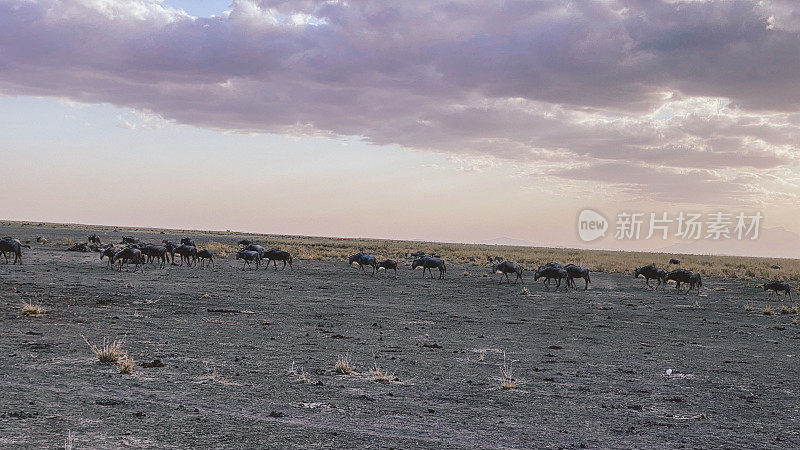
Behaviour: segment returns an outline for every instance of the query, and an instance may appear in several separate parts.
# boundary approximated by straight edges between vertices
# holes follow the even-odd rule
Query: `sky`
[[[754,1],[599,0],[595,1],[362,1],[0,0],[0,157],[13,167],[0,191],[4,219],[230,230],[270,233],[473,242],[516,242],[539,245],[655,249],[690,243],[655,239],[624,242],[610,235],[589,244],[577,238],[578,212],[589,207],[613,222],[620,212],[763,213],[763,228],[783,237],[800,234],[797,208],[800,191],[800,5],[788,0]],[[730,242],[704,243],[703,252],[738,252]]]

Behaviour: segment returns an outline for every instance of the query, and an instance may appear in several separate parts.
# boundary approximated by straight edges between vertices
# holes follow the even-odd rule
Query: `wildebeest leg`
[[[398,269],[394,268],[394,277],[396,280],[397,276],[397,270]]]
[[[288,263],[291,271],[293,271],[293,264],[291,260],[289,260]]]
[[[645,276],[646,281],[646,285],[648,289],[653,289],[649,282],[650,278],[646,277]],[[659,286],[660,284],[660,279],[659,281]]]
[[[287,264],[286,260],[284,260],[283,263],[282,271],[286,269],[285,268]]]
[[[589,280],[588,278],[584,278],[585,282],[585,289],[583,290],[587,290],[588,288]]]

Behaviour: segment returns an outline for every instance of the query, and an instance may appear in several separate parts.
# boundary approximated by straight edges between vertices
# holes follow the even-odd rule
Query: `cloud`
[[[673,183],[689,197],[710,202],[733,196],[797,193],[797,143],[800,136],[800,7],[789,1],[693,1],[611,0],[588,2],[471,1],[449,2],[235,0],[221,17],[197,18],[150,0],[0,0],[0,93],[49,96],[80,102],[106,102],[136,109],[157,120],[121,120],[123,127],[161,126],[165,120],[225,131],[362,136],[370,142],[450,153],[469,171],[493,167],[485,161],[510,160],[565,179],[589,179],[623,186],[625,191],[661,194]],[[771,178],[783,170],[780,182]]]

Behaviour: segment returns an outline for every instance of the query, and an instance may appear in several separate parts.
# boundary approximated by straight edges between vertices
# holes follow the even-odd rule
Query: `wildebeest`
[[[114,260],[118,262],[118,270],[121,271],[123,266],[126,262],[132,262],[135,264],[134,269],[134,274],[137,269],[141,267],[142,274],[145,263],[145,258],[141,251],[136,248],[127,247],[117,252],[114,256]]]
[[[197,251],[197,257],[200,261],[200,267],[204,267],[205,260],[209,260],[210,261],[208,263],[213,270],[214,266],[214,257],[212,253],[208,250],[203,250]]]
[[[770,297],[773,293],[779,296],[778,292],[780,291],[784,292],[784,295],[788,295],[790,299],[792,299],[791,288],[790,284],[788,282],[778,281],[771,281],[764,284],[763,287],[764,291],[771,290]]]
[[[247,239],[243,239],[237,242],[238,247],[239,246],[242,247],[246,247],[253,243],[253,242]]]
[[[681,261],[677,259],[673,258],[672,257],[669,261],[669,264],[676,265],[680,265],[681,263]]]
[[[517,280],[521,280],[523,285],[525,284],[522,275],[523,270],[522,266],[516,263],[509,261],[502,261],[492,265],[492,273],[501,272],[500,280],[498,284],[501,284],[504,275],[509,284],[510,282],[508,275],[510,273],[515,273],[516,277],[513,284],[516,284]]]
[[[93,243],[98,245],[102,245],[102,243],[100,237],[96,234],[95,234],[88,236],[88,239],[87,239],[89,243]]]
[[[174,249],[173,256],[173,264],[174,262],[174,254],[178,254],[181,258],[181,262],[180,265],[183,265],[184,259],[186,260],[188,266],[192,266],[195,261],[197,255],[197,251],[196,247],[183,244]]]
[[[250,251],[254,251],[258,252],[260,257],[263,257],[263,254],[265,250],[261,245],[251,243],[244,247],[243,250]]]
[[[638,278],[640,276],[644,276],[646,283],[647,287],[654,290],[663,284],[666,284],[666,273],[663,269],[657,268],[651,264],[646,266],[641,267],[634,270],[634,278]],[[654,288],[649,283],[649,279],[657,279],[658,283]]]
[[[180,245],[167,240],[163,240],[162,242],[166,248],[167,249],[167,253],[171,259],[171,263],[172,265],[176,265],[174,262],[174,255],[175,251]]]
[[[138,244],[139,242],[139,240],[137,238],[129,236],[126,236],[122,238],[122,244]]]
[[[87,253],[90,251],[89,244],[87,243],[77,243],[67,248],[66,252],[67,251],[74,252],[82,252]]]
[[[108,259],[108,268],[113,270],[113,265],[115,261],[115,256],[117,252],[117,251],[113,246],[109,246],[102,252],[100,256],[100,260],[101,260],[105,257],[109,258]]]
[[[563,279],[565,283],[565,293],[568,289],[568,272],[562,267],[557,267],[561,264],[554,263],[555,265],[549,264],[538,268],[534,276],[534,280],[537,281],[541,278],[545,278],[544,284],[548,291],[550,290],[550,280],[554,278],[557,282],[555,289],[557,292]]]
[[[161,268],[164,268],[166,264],[168,251],[166,246],[149,245],[145,245],[140,249],[143,254],[147,257],[147,262],[154,263],[157,259]]]
[[[196,247],[195,243],[194,242],[191,238],[187,237],[181,239],[180,243],[183,245],[194,247]]]
[[[416,267],[421,266],[423,267],[423,273],[422,278],[426,277],[424,272],[429,271],[431,275],[431,278],[433,278],[432,272],[432,268],[437,268],[439,271],[439,279],[442,279],[446,271],[446,267],[444,259],[437,257],[425,256],[412,261],[412,270],[416,269]]]
[[[28,244],[23,244],[17,239],[10,237],[4,237],[0,242],[0,253],[5,259],[7,265],[9,262],[9,258],[6,252],[10,253],[14,255],[14,259],[13,264],[22,264],[22,255],[21,248],[25,247],[29,249],[31,248]]]
[[[371,266],[373,270],[371,275],[373,275],[377,269],[377,261],[375,256],[359,252],[349,257],[349,264],[357,263],[362,270],[365,275],[366,273],[364,266]]]
[[[666,274],[665,283],[670,280],[676,281],[676,289],[681,293],[681,284],[688,284],[690,288],[684,293],[688,294],[692,289],[697,288],[697,293],[699,296],[702,283],[701,278],[699,273],[694,272],[684,269],[676,269]]]
[[[236,255],[236,260],[242,259],[244,262],[242,270],[245,270],[245,266],[250,267],[252,262],[254,261],[256,265],[256,271],[260,265],[260,256],[258,252],[245,250],[240,250]]]
[[[577,290],[574,279],[578,278],[582,278],[585,282],[585,286],[584,290],[588,290],[588,284],[591,282],[590,277],[590,273],[588,269],[583,267],[577,266],[573,264],[569,264],[563,267],[568,275],[567,283]]]
[[[377,263],[376,270],[381,268],[385,269],[385,270],[388,275],[388,270],[394,270],[394,277],[397,278],[397,264],[396,260],[388,259],[381,262]]]
[[[261,254],[262,259],[267,259],[266,267],[267,269],[271,261],[276,271],[277,269],[277,261],[283,261],[283,266],[281,270],[284,270],[288,262],[288,264],[291,270],[293,271],[292,258],[289,252],[277,249],[271,248]]]

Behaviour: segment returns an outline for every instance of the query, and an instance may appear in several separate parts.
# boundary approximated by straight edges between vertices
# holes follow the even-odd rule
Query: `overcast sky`
[[[765,225],[800,233],[797,208],[800,191],[800,7],[793,1],[667,1],[649,0],[545,1],[298,1],[0,0],[0,156],[15,168],[5,173],[1,197],[4,218],[134,225],[226,229],[278,233],[444,240],[472,242],[507,236],[536,244],[575,245],[577,212],[589,206],[612,218],[620,211],[763,211]]]

